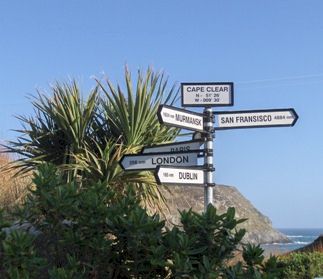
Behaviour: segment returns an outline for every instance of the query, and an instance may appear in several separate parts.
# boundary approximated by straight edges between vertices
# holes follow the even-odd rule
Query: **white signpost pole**
[[[205,107],[204,111],[205,121],[205,126],[204,126],[206,141],[204,147],[204,154],[205,152],[204,159],[205,176],[204,199],[204,211],[206,212],[207,208],[209,204],[213,205],[213,189],[215,185],[213,181],[213,173],[215,170],[213,164],[213,152],[214,124],[214,118],[212,108],[208,107]]]

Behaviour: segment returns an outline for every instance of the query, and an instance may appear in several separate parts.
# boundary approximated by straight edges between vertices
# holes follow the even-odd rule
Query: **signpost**
[[[199,140],[194,140],[190,141],[186,141],[167,144],[165,144],[157,145],[145,147],[144,146],[141,152],[143,154],[152,153],[171,152],[182,152],[195,150],[199,150],[201,145],[204,143]]]
[[[156,168],[155,175],[156,180],[158,184],[173,185],[187,185],[204,186],[205,182],[203,169],[185,168],[181,167],[181,168],[168,167],[164,166],[160,166]]]
[[[293,126],[299,117],[293,108],[282,109],[273,109],[257,110],[213,112],[212,107],[221,106],[233,106],[233,82],[209,82],[207,83],[181,83],[182,97],[182,107],[204,107],[203,114],[189,111],[166,105],[160,105],[157,114],[160,123],[174,127],[195,131],[192,141],[188,141],[144,147],[140,154],[124,155],[120,162],[121,167],[126,171],[132,171],[155,170],[155,176],[158,184],[173,185],[204,185],[204,206],[206,211],[208,204],[213,204],[213,198],[214,176],[215,169],[213,163],[213,147],[215,135],[215,130],[246,128],[279,127]],[[198,158],[204,156],[204,166],[198,166]],[[204,145],[204,149],[200,149],[200,145]]]
[[[182,107],[204,107],[209,106],[213,107],[218,106],[233,106],[233,82],[213,82],[211,83],[181,83],[182,101]]]
[[[201,114],[188,111],[181,109],[176,108],[171,106],[161,105],[158,110],[157,115],[161,124],[163,124],[184,129],[186,129],[196,131],[204,131],[204,126],[203,115]]]
[[[142,170],[151,170],[155,169],[158,165],[175,166],[196,166],[198,162],[197,161],[199,157],[203,154],[203,150],[199,150],[201,151],[179,152],[158,153],[144,154],[140,155],[134,154],[124,155],[119,162],[122,168],[127,171]]]
[[[298,116],[294,109],[291,108],[287,109],[280,109],[258,110],[235,111],[219,112],[213,112],[216,117],[216,130],[230,129],[243,128],[250,128],[273,127],[283,127],[292,126],[297,122]]]

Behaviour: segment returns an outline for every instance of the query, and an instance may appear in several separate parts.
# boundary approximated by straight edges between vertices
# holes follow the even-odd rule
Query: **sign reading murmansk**
[[[218,82],[216,83],[181,83],[182,101],[182,106],[191,107],[198,106],[202,107],[209,106],[233,106],[233,83],[231,82],[223,83],[225,82]]]
[[[159,119],[161,124],[169,125],[175,127],[196,131],[204,131],[204,127],[203,114],[196,113],[189,111],[188,111],[174,107],[165,105],[161,105],[158,110],[157,115]]]

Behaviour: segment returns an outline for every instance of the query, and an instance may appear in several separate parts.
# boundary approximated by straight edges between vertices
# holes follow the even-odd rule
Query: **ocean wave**
[[[298,241],[292,241],[294,242],[284,243],[274,243],[262,244],[265,246],[273,246],[271,245],[278,246],[284,246],[299,245],[306,245],[311,243],[312,242]]]
[[[293,242],[293,244],[297,244],[306,245],[312,243],[310,242],[298,241],[294,241],[296,242]]]
[[[318,236],[314,235],[285,235],[289,238],[315,238]]]

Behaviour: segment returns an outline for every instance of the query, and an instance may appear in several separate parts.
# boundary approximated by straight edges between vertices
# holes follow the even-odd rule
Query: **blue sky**
[[[215,145],[216,182],[235,186],[262,212],[270,217],[275,227],[323,227],[323,218],[317,218],[323,210],[323,125],[322,121],[323,85],[323,2],[319,0],[228,1],[210,0],[204,1],[180,0],[147,1],[97,1],[64,0],[48,1],[13,1],[0,1],[0,140],[14,139],[17,134],[9,131],[20,127],[13,114],[32,115],[32,108],[26,96],[36,93],[37,88],[48,89],[50,83],[76,78],[86,93],[95,83],[91,77],[106,73],[113,82],[122,82],[123,72],[126,63],[134,73],[138,68],[145,69],[149,65],[158,70],[164,70],[171,82],[230,81],[235,82],[235,105],[230,110],[294,107],[300,118],[294,128],[246,129],[217,132]]]

